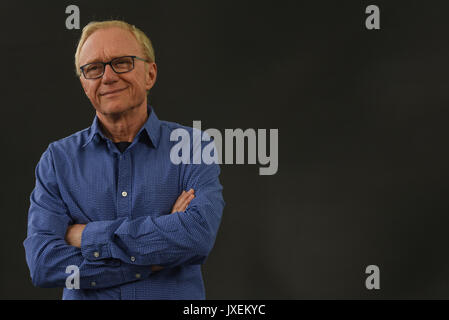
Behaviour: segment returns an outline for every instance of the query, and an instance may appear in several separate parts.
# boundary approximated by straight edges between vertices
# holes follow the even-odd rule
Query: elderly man
[[[151,42],[143,32],[123,21],[90,22],[83,30],[75,56],[76,69],[84,91],[97,112],[91,126],[70,136],[50,144],[36,167],[36,185],[31,195],[28,219],[28,235],[24,242],[26,257],[33,284],[40,287],[64,287],[63,299],[205,299],[205,291],[200,267],[213,247],[224,207],[218,164],[173,164],[170,160],[170,150],[176,142],[170,141],[170,132],[181,127],[192,133],[193,129],[174,123],[159,120],[154,110],[147,102],[147,94],[156,81],[157,68]],[[66,286],[70,270],[78,270],[79,284],[71,287]]]

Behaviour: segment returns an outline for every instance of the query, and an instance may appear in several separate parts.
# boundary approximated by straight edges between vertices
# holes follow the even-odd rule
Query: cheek
[[[91,88],[90,88],[87,93],[88,98],[91,100],[96,100],[97,98],[97,94],[96,96],[95,90],[94,90]]]
[[[87,89],[86,94],[90,100],[96,100],[98,99],[97,94],[97,87],[99,87],[95,85],[91,85],[87,87]]]
[[[130,85],[130,89],[133,95],[137,95],[142,91],[146,92],[145,87],[145,77],[141,74],[139,74],[134,77],[128,81]]]
[[[90,87],[89,88],[85,88],[87,89],[85,92],[87,97],[93,106],[98,106],[100,103],[99,97],[97,96],[96,91],[94,88]]]

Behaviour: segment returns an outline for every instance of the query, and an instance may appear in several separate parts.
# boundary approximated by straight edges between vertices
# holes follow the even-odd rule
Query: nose
[[[106,65],[105,68],[104,73],[102,78],[102,82],[106,84],[111,83],[118,81],[118,76],[114,71],[110,65]]]

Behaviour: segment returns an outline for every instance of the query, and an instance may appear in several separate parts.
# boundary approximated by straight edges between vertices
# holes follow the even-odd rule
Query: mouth
[[[125,90],[126,89],[128,88],[126,87],[124,88],[113,90],[108,91],[101,93],[100,92],[100,96],[111,96],[121,92]]]

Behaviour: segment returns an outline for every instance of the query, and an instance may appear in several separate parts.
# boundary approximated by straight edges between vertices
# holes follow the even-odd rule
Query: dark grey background
[[[60,299],[60,289],[37,289],[31,285],[22,242],[25,238],[29,197],[34,185],[34,168],[49,143],[89,126],[95,114],[74,73],[73,56],[81,30],[67,30],[65,9],[68,4],[77,4],[81,12],[81,28],[90,21],[117,18],[136,25],[147,33],[154,43],[159,78],[149,97],[160,119],[191,125],[193,120],[202,120],[203,129],[252,128],[279,128],[279,172],[273,176],[258,176],[258,165],[223,165],[221,179],[227,204],[215,247],[203,269],[208,299],[409,298],[449,298],[448,167],[449,40],[448,2],[439,1],[130,1],[4,1],[0,4],[1,104],[1,134],[3,182],[0,186],[1,230],[0,299]],[[368,31],[365,27],[365,7],[370,4],[379,5],[381,12],[381,31]],[[365,287],[365,267],[371,264],[379,265],[381,273],[381,290],[368,291]]]

